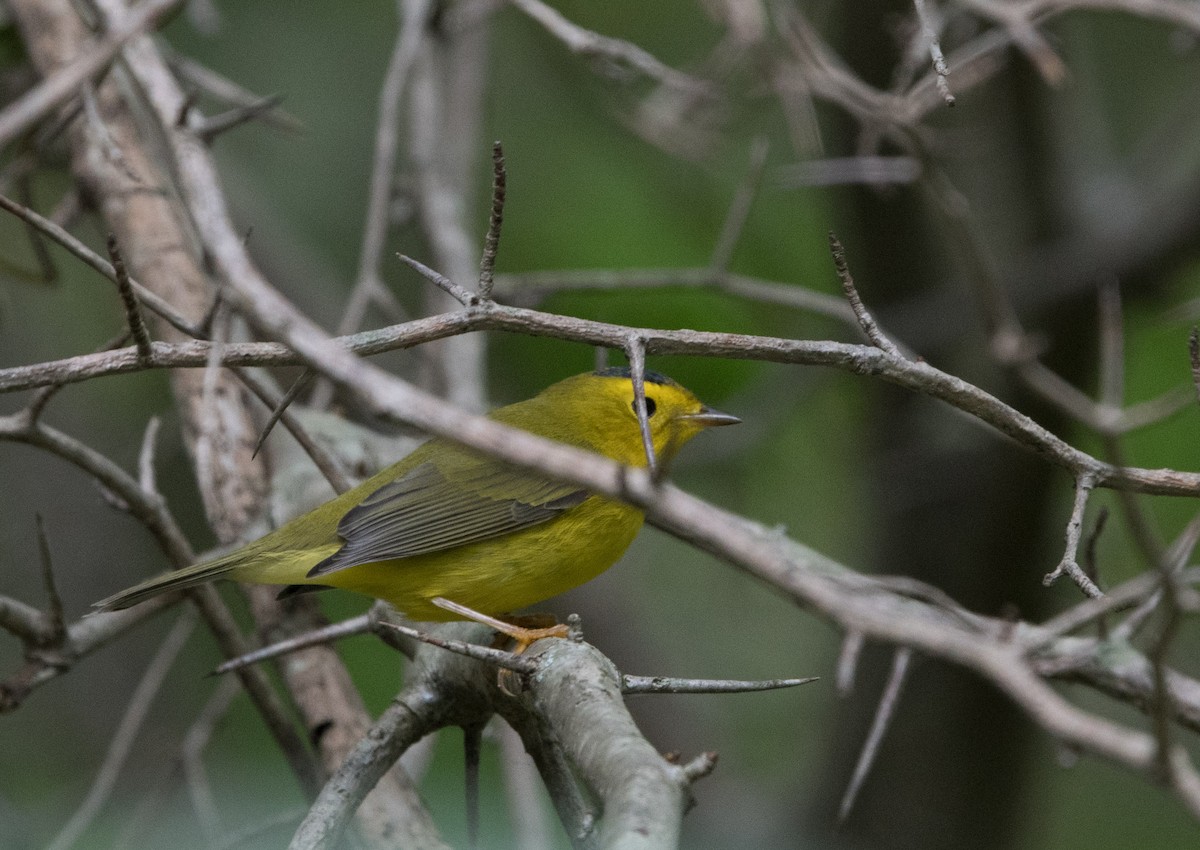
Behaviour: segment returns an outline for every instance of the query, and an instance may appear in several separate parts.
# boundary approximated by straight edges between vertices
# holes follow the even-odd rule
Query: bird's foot
[[[491,627],[501,635],[506,636],[515,642],[514,654],[523,654],[533,643],[544,638],[567,638],[571,634],[567,625],[557,623],[553,615],[547,614],[535,614],[512,617],[507,620],[498,619],[441,597],[436,597],[431,600],[433,604],[466,619],[472,620]]]

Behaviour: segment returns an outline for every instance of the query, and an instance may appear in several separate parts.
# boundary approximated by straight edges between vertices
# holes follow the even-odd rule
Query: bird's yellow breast
[[[384,599],[416,621],[445,621],[457,618],[429,601],[440,596],[484,613],[494,615],[514,612],[543,601],[586,582],[612,566],[626,550],[643,524],[643,513],[636,508],[593,495],[578,506],[551,521],[506,535],[440,552],[349,567],[310,581]],[[293,582],[298,571],[294,566],[288,571]]]

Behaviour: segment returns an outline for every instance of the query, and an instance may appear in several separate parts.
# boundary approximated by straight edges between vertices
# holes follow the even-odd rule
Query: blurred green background
[[[853,697],[839,700],[831,680],[841,635],[748,577],[654,530],[646,530],[617,568],[545,608],[582,614],[587,637],[628,673],[740,678],[821,675],[822,681],[793,691],[754,695],[631,698],[630,709],[660,751],[719,751],[719,768],[695,788],[698,805],[685,819],[685,847],[853,847],[1176,848],[1195,845],[1199,832],[1179,804],[1141,777],[1065,752],[1011,711],[1002,696],[935,662],[919,662],[855,815],[839,833],[833,815],[877,701],[888,652],[868,650]],[[723,124],[704,158],[678,159],[634,134],[629,118],[645,85],[606,78],[511,8],[494,15],[473,225],[482,243],[490,140],[504,141],[510,186],[498,271],[701,266],[707,262],[757,136],[771,140],[765,179],[731,263],[732,270],[831,294],[837,291],[825,233],[840,233],[864,298],[901,340],[935,363],[1005,398],[1090,452],[1102,443],[1025,393],[989,362],[969,267],[920,189],[781,189],[776,170],[796,160],[784,116],[749,59],[731,79]],[[1196,310],[1168,312],[1200,296],[1195,254],[1200,176],[1195,98],[1200,70],[1195,34],[1117,14],[1076,13],[1047,28],[1070,73],[1052,88],[1014,51],[999,76],[930,117],[930,149],[968,201],[1027,327],[1044,335],[1047,360],[1089,392],[1095,391],[1096,285],[1118,279],[1126,302],[1127,401],[1141,401],[1189,380],[1186,340]],[[694,493],[787,533],[857,569],[922,576],[986,615],[1014,609],[1033,619],[1079,599],[1072,587],[1042,588],[1041,578],[1059,559],[1073,482],[940,406],[840,372],[714,359],[658,358],[649,362],[746,424],[707,436],[682,457],[673,478]],[[292,134],[254,125],[222,137],[214,148],[237,220],[269,278],[327,328],[336,325],[357,266],[380,83],[397,26],[392,2],[219,4],[220,28],[205,34],[181,14],[163,32],[169,44],[258,93],[280,93],[305,130]],[[166,614],[101,650],[0,720],[0,848],[43,847],[85,796],[130,693],[176,614]],[[35,515],[44,517],[68,614],[165,566],[148,536],[71,467],[25,446],[0,445],[0,593],[40,602]],[[129,847],[205,847],[176,767],[181,737],[218,682],[203,676],[220,658],[199,630],[162,691],[110,802],[78,847],[117,847],[132,818],[144,819]],[[75,384],[52,403],[47,420],[133,469],[148,417],[161,416],[159,483],[199,550],[214,542],[204,525],[164,374],[152,373]],[[88,352],[122,326],[121,307],[107,284],[55,249],[60,279],[50,286],[7,274],[0,289],[0,367]],[[634,325],[854,340],[845,327],[819,317],[702,290],[556,294],[545,310]],[[301,806],[303,800],[248,704],[239,697],[204,761],[227,829],[257,824]],[[575,22],[638,43],[677,68],[695,68],[722,36],[699,2],[554,3]],[[906,4],[817,4],[806,11],[859,74],[886,85]],[[591,349],[547,340],[489,334],[488,365],[493,403],[515,401],[595,362]],[[461,741],[454,731],[441,735],[421,790],[450,842],[463,844]],[[1122,444],[1132,464],[1195,469],[1197,412],[1190,408]],[[399,659],[367,637],[341,647],[373,711],[384,706],[402,682]],[[496,749],[484,750],[484,846],[511,846]],[[1099,541],[1103,580],[1110,585],[1143,569],[1116,520]],[[857,132],[835,108],[816,110],[827,156],[852,155]],[[1195,513],[1191,501],[1142,500],[1166,541]],[[33,259],[19,226],[1,220],[0,248],[7,263],[29,268]],[[417,310],[424,284],[390,258],[384,276],[401,300]],[[1196,675],[1197,629],[1186,623],[1173,657],[1180,670]],[[35,180],[35,207],[49,208],[69,183],[52,170]],[[1074,687],[1070,696],[1126,722],[1145,723],[1130,710]],[[416,227],[392,234],[388,249],[424,256]],[[291,828],[285,824],[242,846],[282,847]],[[328,597],[330,617],[363,611],[364,600]],[[20,646],[0,639],[3,676],[20,664]],[[99,246],[101,229],[89,219],[75,231]],[[386,359],[398,371],[413,369],[412,353]],[[16,411],[25,398],[4,396],[0,413]]]

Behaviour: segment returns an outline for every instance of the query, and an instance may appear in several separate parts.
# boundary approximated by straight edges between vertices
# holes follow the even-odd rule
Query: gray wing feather
[[[309,570],[310,578],[358,565],[442,551],[507,534],[545,522],[586,500],[589,492],[545,479],[516,475],[509,469],[482,465],[475,475],[451,483],[431,462],[418,466],[399,479],[382,486],[349,511],[339,523],[338,534],[345,542],[341,549]],[[498,498],[488,495],[489,485],[516,483],[522,499]]]

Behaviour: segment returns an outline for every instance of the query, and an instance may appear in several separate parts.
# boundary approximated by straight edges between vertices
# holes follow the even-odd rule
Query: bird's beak
[[[716,410],[703,405],[698,413],[688,414],[684,418],[703,427],[711,427],[737,424],[742,421],[739,417]]]

